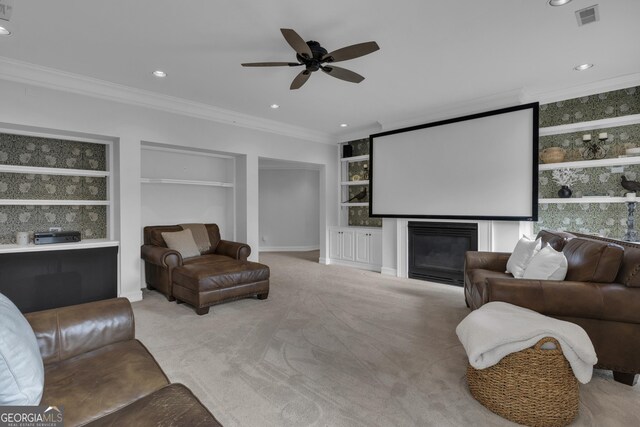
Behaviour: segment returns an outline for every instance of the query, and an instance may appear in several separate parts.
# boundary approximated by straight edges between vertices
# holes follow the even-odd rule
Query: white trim
[[[0,254],[13,253],[36,252],[40,252],[49,251],[89,249],[115,246],[119,246],[119,241],[114,241],[103,239],[89,239],[76,243],[60,243],[39,245],[31,244],[25,246],[21,246],[16,244],[6,244],[0,245]]]
[[[336,259],[330,259],[328,265],[336,265],[350,267],[360,269],[377,272],[381,272],[381,266],[379,265],[368,264]]]
[[[545,136],[562,134],[597,129],[622,126],[640,123],[640,114],[633,115],[629,115],[583,122],[547,127],[539,129],[539,136]]]
[[[274,246],[265,246],[267,247],[259,246],[259,252],[305,252],[319,250],[319,245],[313,245],[309,246],[284,246],[280,247]]]
[[[201,103],[130,87],[76,74],[0,56],[0,79],[74,93],[86,96],[154,109],[196,118],[213,121],[320,143],[331,144],[336,144],[336,137],[330,134],[244,114]]]
[[[524,96],[525,102],[533,102],[534,100],[544,104],[576,98],[583,96],[588,96],[627,88],[640,85],[640,73],[636,73],[626,75],[569,88],[564,88],[551,91],[524,91]]]
[[[0,165],[0,172],[26,174],[55,175],[76,176],[99,177],[108,177],[111,175],[110,171],[88,170],[59,168],[39,167],[31,166],[9,165],[2,164],[4,165]],[[103,141],[102,145],[106,145]]]
[[[70,206],[107,206],[111,205],[111,201],[101,200],[51,200],[31,199],[33,200],[25,199],[0,199],[0,205],[11,205],[9,206],[20,205],[45,206],[63,206],[61,205]]]
[[[191,180],[178,179],[160,178],[141,178],[140,182],[144,184],[170,184],[185,185],[208,186],[233,188],[235,184],[224,182],[207,181]]]
[[[63,140],[83,142],[102,145],[114,142],[114,138],[111,137],[97,138],[81,136],[73,136],[68,134],[63,131],[54,130],[38,131],[32,131],[30,126],[24,126],[5,123],[0,123],[0,133],[13,134],[13,135],[26,136],[39,137],[51,139],[59,139]]]
[[[398,272],[396,268],[382,267],[381,270],[381,274],[384,275],[388,276],[397,277],[398,276]]]
[[[318,261],[320,263],[318,264],[326,265],[330,265],[330,260],[328,258],[324,257],[320,257]]]
[[[370,156],[368,154],[366,155],[355,156],[343,158],[339,159],[343,162],[349,162],[347,163],[356,162],[369,160],[369,158]]]
[[[579,161],[563,162],[544,164],[539,164],[539,171],[570,168],[578,168],[578,169],[599,167],[620,166],[638,164],[640,164],[640,156],[632,156],[628,157],[625,157]]]
[[[346,207],[365,206],[369,206],[369,203],[367,202],[360,202],[356,203],[352,202],[347,202],[349,203],[340,203],[341,208],[342,207]]]
[[[174,154],[179,154],[194,155],[218,158],[227,159],[235,159],[235,156],[223,154],[219,154],[214,152],[196,149],[181,149],[177,148],[163,147],[152,145],[148,143],[142,142],[141,145],[141,150],[146,150],[155,151],[166,152]]]
[[[595,196],[585,196],[578,198],[542,198],[538,200],[539,204],[564,204],[568,203],[572,204],[581,203],[589,203],[593,204],[604,203],[618,203],[635,202],[640,200],[630,199],[625,198],[627,197],[613,197],[605,196],[601,197]]]
[[[344,186],[363,185],[367,185],[369,184],[369,180],[359,180],[357,181],[344,181],[340,183],[340,184]]]
[[[130,292],[126,294],[120,294],[119,297],[123,297],[129,299],[130,302],[142,301],[143,300],[143,296],[142,289],[138,291]]]

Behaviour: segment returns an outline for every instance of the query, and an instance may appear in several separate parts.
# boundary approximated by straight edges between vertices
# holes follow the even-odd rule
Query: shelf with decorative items
[[[80,232],[82,241],[88,240],[113,241],[112,175],[110,168],[112,161],[111,141],[62,136],[44,133],[10,129],[0,129],[0,247],[16,244],[16,232],[29,232],[57,230]]]
[[[539,207],[539,221],[535,223],[533,232],[544,229],[577,231],[584,233],[593,233],[618,239],[623,238],[627,229],[628,207],[635,202],[634,190],[629,190],[640,177],[640,87],[629,88],[552,102],[540,106],[539,129],[539,178],[538,185]],[[572,193],[570,197],[559,197],[558,191],[562,189],[562,184],[553,179],[553,172],[571,170],[578,174],[578,179],[569,186]]]

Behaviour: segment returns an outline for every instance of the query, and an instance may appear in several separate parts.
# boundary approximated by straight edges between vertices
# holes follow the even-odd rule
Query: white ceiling
[[[545,0],[428,1],[424,0],[261,0],[134,0],[43,0],[15,1],[11,23],[15,35],[0,38],[0,56],[184,99],[330,134],[336,138],[379,123],[387,125],[422,116],[428,113],[506,94],[539,94],[639,73],[640,0],[599,0],[600,22],[578,28],[574,11],[594,4],[596,0],[574,0],[564,7],[550,7]],[[367,77],[361,84],[348,83],[318,72],[297,92],[287,89],[300,68],[242,68],[239,63],[263,61],[295,61],[295,55],[280,33],[279,28],[293,28],[306,40],[317,40],[329,51],[352,44],[375,39],[382,49],[367,56],[338,64]],[[588,62],[596,66],[584,72],[575,72],[572,67]],[[168,77],[160,80],[150,75],[155,68],[168,72]],[[277,111],[268,108],[273,102],[282,105]],[[350,128],[340,129],[338,124],[348,122]]]

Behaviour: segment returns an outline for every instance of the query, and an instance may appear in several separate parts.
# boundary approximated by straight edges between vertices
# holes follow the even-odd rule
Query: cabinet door
[[[354,231],[341,231],[342,243],[342,260],[354,261]]]
[[[329,259],[341,259],[342,255],[342,235],[340,230],[334,229],[330,229],[329,234],[330,246]]]
[[[362,231],[355,231],[355,262],[368,263],[370,262],[370,233]]]
[[[382,232],[371,232],[369,238],[370,264],[377,266],[382,266]]]

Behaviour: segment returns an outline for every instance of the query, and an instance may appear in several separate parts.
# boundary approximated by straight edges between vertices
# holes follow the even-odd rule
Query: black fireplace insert
[[[409,232],[408,238],[409,248],[409,267],[408,276],[412,278],[460,286],[464,286],[464,260],[465,252],[477,250],[478,231],[476,223],[413,222],[409,222],[408,228]]]

